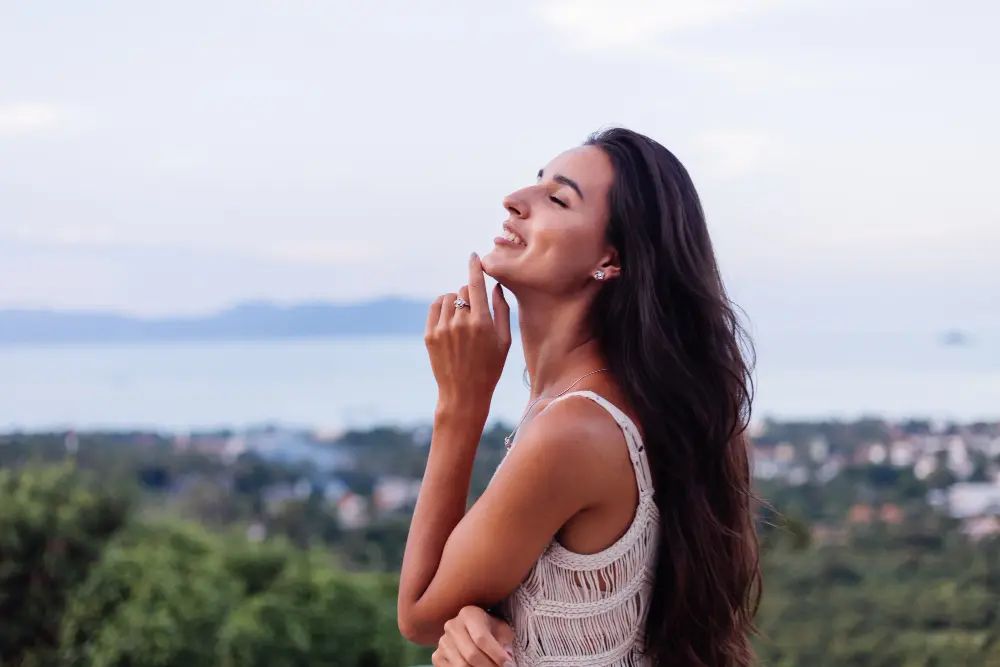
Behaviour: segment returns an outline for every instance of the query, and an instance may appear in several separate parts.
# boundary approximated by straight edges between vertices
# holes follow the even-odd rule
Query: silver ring
[[[469,306],[469,304],[466,300],[461,297],[457,297],[454,302],[455,309],[461,309]]]

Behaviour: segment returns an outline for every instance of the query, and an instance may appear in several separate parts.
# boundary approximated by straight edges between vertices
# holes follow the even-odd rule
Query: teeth
[[[523,240],[518,236],[510,231],[505,229],[503,232],[503,238],[504,238],[510,241],[521,245],[525,245]]]

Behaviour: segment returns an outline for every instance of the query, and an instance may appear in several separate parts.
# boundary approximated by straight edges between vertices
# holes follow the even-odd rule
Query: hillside
[[[34,310],[0,310],[0,345],[74,343],[115,343],[161,341],[248,340],[318,337],[338,337],[418,334],[423,331],[427,306],[424,301],[386,298],[373,301],[349,304],[313,303],[285,306],[266,303],[246,303],[211,315],[195,317],[143,318],[110,312]]]

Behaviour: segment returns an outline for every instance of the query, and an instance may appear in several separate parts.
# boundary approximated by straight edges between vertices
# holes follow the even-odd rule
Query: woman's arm
[[[434,577],[448,538],[466,513],[471,475],[475,454],[483,428],[478,422],[439,413],[435,420],[428,460],[407,538],[400,580],[398,615],[400,630],[409,639],[420,644],[425,637],[413,627],[416,623],[412,613],[413,603],[421,597]]]
[[[530,423],[483,496],[465,513],[473,461],[494,390],[502,372],[510,342],[510,313],[499,284],[495,287],[491,317],[481,262],[474,253],[469,262],[469,284],[459,292],[461,308],[455,306],[456,294],[445,295],[434,302],[429,310],[425,340],[439,392],[428,463],[409,532],[402,568],[398,604],[398,622],[403,635],[414,642],[431,645],[442,635],[444,624],[468,604],[486,607],[499,602],[515,588],[562,525],[587,504],[587,478],[579,473],[587,457],[581,457],[579,447],[586,438],[579,427],[588,420],[559,420],[565,404],[558,405]]]
[[[398,622],[403,635],[416,643],[432,646],[442,636],[445,622],[455,617],[465,605],[489,607],[503,600],[519,584],[563,525],[593,502],[591,481],[599,474],[599,457],[591,456],[595,439],[587,419],[580,420],[569,403],[555,405],[530,423],[481,498],[465,513],[474,447],[468,445],[479,432],[456,416],[441,417],[439,429],[432,443],[427,470],[411,526],[402,568],[398,606]]]

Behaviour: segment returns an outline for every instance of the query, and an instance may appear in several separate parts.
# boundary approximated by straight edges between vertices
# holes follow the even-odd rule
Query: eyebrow
[[[552,178],[553,181],[567,186],[573,189],[583,201],[584,197],[580,187],[574,180],[560,174],[555,174]],[[539,169],[537,177],[540,181],[543,177],[544,173],[544,169]]]

